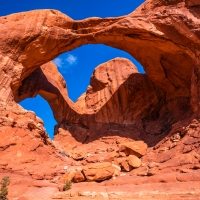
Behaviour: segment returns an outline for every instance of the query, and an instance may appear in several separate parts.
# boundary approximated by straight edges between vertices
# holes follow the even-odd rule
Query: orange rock
[[[104,162],[110,162],[114,161],[114,160],[118,155],[115,151],[114,152],[106,153],[108,152],[104,153],[91,155],[87,157],[86,161],[89,163]]]
[[[91,163],[103,162],[104,161],[104,157],[100,154],[93,154],[95,155],[90,155],[86,158],[86,162]]]
[[[83,168],[83,172],[88,182],[89,181],[100,181],[112,178],[112,177],[115,172],[115,167],[112,166],[111,163],[106,162],[104,163],[97,163],[88,165],[84,167]]]
[[[177,175],[177,180],[181,182],[197,181],[199,181],[200,175],[200,170],[197,170],[192,173],[183,173],[185,174],[181,173]]]
[[[131,165],[128,164],[127,158],[119,158],[118,161],[118,163],[122,166],[123,170],[128,172],[132,170],[133,169]]]
[[[127,159],[129,165],[134,168],[137,168],[141,166],[141,160],[137,157],[133,155],[129,155]]]
[[[74,150],[73,152],[72,150],[71,157],[75,160],[80,160],[86,157],[86,152],[85,152],[82,150],[83,151],[79,150]]]
[[[122,151],[127,155],[134,155],[138,157],[141,157],[145,155],[147,151],[147,146],[148,148],[147,144],[142,141],[136,141],[134,142],[124,143],[119,145],[120,151]]]
[[[75,169],[69,169],[67,173],[65,173],[65,174],[62,178],[61,182],[64,184],[68,181],[72,181],[74,178],[77,172],[77,170]]]
[[[107,102],[119,88],[129,77],[131,74],[136,73],[138,72],[137,68],[128,60],[123,58],[116,58],[106,63],[104,63],[95,68],[90,80],[90,85],[84,95],[86,97],[85,98],[81,100],[85,100],[85,106],[86,106],[85,110],[90,109],[95,110],[95,112],[99,111],[101,107],[107,103]],[[79,104],[81,103],[79,100]]]
[[[138,168],[131,171],[130,174],[131,175],[143,176],[147,176],[148,175],[148,171],[149,171],[148,167],[143,166],[142,168],[142,166]]]
[[[118,157],[118,154],[114,151],[106,154],[105,153],[104,162],[110,162],[114,161],[115,158]]]
[[[73,182],[77,183],[80,182],[85,181],[85,178],[82,172],[81,171],[77,171],[74,176],[73,178]]]

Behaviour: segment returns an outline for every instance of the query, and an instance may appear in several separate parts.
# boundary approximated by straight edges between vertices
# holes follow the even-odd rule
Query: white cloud
[[[73,55],[68,53],[69,54],[63,55],[54,59],[53,61],[55,65],[59,68],[62,73],[72,73],[72,72],[78,61],[78,58],[77,57]]]
[[[68,64],[72,65],[77,63],[77,57],[73,56],[75,55],[69,54],[68,55],[66,60],[68,63]]]
[[[63,62],[61,58],[55,58],[53,61],[55,65],[58,65],[56,66],[62,68],[63,66]]]

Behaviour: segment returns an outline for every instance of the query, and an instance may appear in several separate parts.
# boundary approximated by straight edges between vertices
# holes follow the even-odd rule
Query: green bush
[[[10,178],[7,176],[6,176],[2,178],[1,185],[0,196],[0,200],[8,200],[7,196],[8,194],[8,188],[7,187],[10,183]]]
[[[71,189],[72,182],[67,180],[65,186],[64,184],[63,190],[66,191],[70,189]]]

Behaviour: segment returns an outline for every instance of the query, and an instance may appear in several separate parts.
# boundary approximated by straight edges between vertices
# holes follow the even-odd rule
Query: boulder
[[[114,175],[116,168],[111,165],[113,164],[106,162],[102,163],[100,163],[90,164],[84,167],[83,168],[83,172],[85,176],[87,181],[101,181],[112,178],[113,174]]]
[[[120,166],[121,166],[124,171],[128,172],[132,170],[133,169],[132,166],[129,165],[127,161],[127,158],[125,157],[123,158],[118,158],[118,162]]]
[[[129,165],[134,168],[137,168],[141,166],[141,160],[137,157],[133,155],[129,155],[127,159]]]
[[[74,182],[76,183],[85,181],[85,178],[82,172],[81,171],[77,171],[74,176],[73,181]]]
[[[85,150],[74,150],[76,151],[72,151],[71,156],[74,160],[81,160],[86,157],[86,152],[83,151]]]
[[[140,158],[141,157],[145,155],[147,151],[147,147],[148,147],[146,143],[142,141],[133,141],[135,142],[131,142],[120,144],[119,147],[120,151],[122,151],[127,155],[134,155]]]
[[[86,159],[87,162],[89,163],[104,162],[112,162],[118,155],[114,150],[113,152],[109,152],[97,154],[89,155],[88,156]]]

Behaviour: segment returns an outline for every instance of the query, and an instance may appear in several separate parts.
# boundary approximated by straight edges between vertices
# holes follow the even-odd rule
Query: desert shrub
[[[7,196],[8,194],[8,188],[7,187],[10,183],[10,178],[8,176],[4,176],[6,177],[3,177],[1,183],[0,196],[0,200],[8,200]]]
[[[70,189],[71,189],[72,182],[67,180],[65,186],[64,184],[63,190],[66,191]]]

